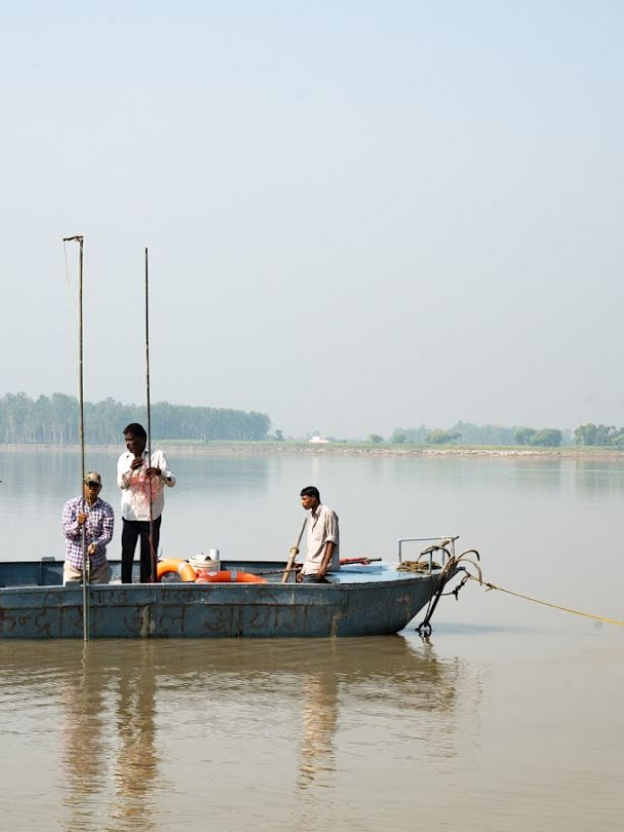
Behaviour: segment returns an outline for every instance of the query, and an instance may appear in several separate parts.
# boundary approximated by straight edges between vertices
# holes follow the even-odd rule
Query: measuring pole
[[[79,334],[79,431],[81,451],[81,467],[80,490],[82,501],[82,513],[86,514],[86,508],[84,495],[85,461],[84,414],[83,352],[83,236],[76,235],[71,237],[63,238],[64,242],[76,241],[79,245],[79,275],[78,288]],[[89,576],[89,561],[87,555],[85,523],[81,528],[82,563],[83,615],[83,640],[88,642],[89,620],[88,595],[87,588]]]
[[[144,251],[145,259],[145,344],[146,366],[146,395],[147,417],[147,434],[148,468],[152,467],[151,434],[151,410],[150,387],[150,367],[149,344],[149,271],[148,248],[146,247]],[[157,555],[153,543],[153,502],[152,479],[150,475],[148,482],[149,484],[149,495],[150,513],[149,542],[151,569],[151,583],[156,582],[157,568]]]

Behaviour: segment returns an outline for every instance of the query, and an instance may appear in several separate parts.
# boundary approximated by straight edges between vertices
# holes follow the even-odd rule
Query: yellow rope
[[[470,579],[479,583],[488,590],[497,590],[516,597],[531,601],[535,603],[553,608],[606,623],[617,625],[624,626],[624,621],[613,619],[592,614],[561,606],[518,593],[509,590],[488,582],[482,581],[470,575]]]

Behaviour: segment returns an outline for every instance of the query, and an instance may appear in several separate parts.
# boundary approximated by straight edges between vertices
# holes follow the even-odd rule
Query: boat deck
[[[397,571],[395,565],[385,563],[347,566],[331,575],[327,583],[280,583],[286,562],[221,561],[222,570],[252,572],[265,575],[267,583],[197,583],[164,580],[160,583],[120,584],[120,564],[112,562],[113,573],[112,584],[90,584],[86,593],[86,616],[89,638],[324,637],[392,634],[402,630],[430,600],[440,585],[439,573],[409,573]],[[40,561],[0,563],[0,639],[83,638],[85,614],[85,590],[79,582],[62,585],[63,561],[45,558]],[[137,562],[134,573],[138,579],[139,566]]]
[[[17,561],[0,563],[0,588],[19,587],[62,587],[63,565],[64,561],[46,557],[38,561],[21,562]],[[365,565],[357,564],[344,566],[337,572],[328,574],[326,583],[317,586],[357,584],[404,580],[410,575],[397,571],[395,564],[382,562]],[[281,583],[282,571],[286,566],[286,562],[273,561],[269,562],[251,561],[221,561],[221,570],[240,571],[263,575],[268,583],[275,584]],[[112,569],[111,585],[121,585],[121,561],[108,561]],[[133,583],[139,583],[139,562],[134,562]],[[163,583],[179,583],[177,576],[165,576]],[[292,576],[289,581],[289,586],[296,586]]]

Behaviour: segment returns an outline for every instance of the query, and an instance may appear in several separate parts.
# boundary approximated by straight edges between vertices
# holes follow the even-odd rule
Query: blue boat
[[[167,581],[149,584],[119,584],[120,563],[112,561],[113,575],[111,584],[90,584],[84,594],[82,584],[62,585],[63,562],[52,558],[23,562],[0,563],[0,639],[33,639],[84,638],[84,599],[87,603],[88,638],[145,638],[334,637],[394,634],[405,628],[424,607],[436,603],[444,585],[459,570],[454,556],[443,560],[444,566],[435,565],[430,555],[418,571],[404,571],[406,564],[377,563],[348,565],[329,575],[325,584],[281,583],[285,562],[221,561],[221,569],[265,576],[266,583],[190,583]]]

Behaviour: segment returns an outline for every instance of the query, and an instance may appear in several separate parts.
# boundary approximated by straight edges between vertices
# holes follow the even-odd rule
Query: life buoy
[[[182,559],[168,559],[158,563],[157,568],[157,578],[159,582],[164,575],[170,573],[177,573],[183,582],[195,582],[197,575],[196,570],[186,561]]]
[[[196,583],[250,583],[263,584],[268,582],[264,577],[255,574],[238,571],[221,571],[214,573],[210,573],[204,570],[199,570],[200,573],[196,580]]]

